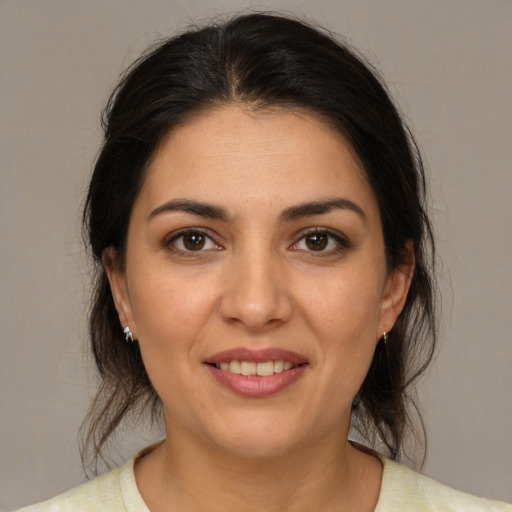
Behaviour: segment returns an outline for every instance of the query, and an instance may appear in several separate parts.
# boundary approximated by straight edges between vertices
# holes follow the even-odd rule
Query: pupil
[[[312,234],[307,237],[306,241],[307,247],[315,251],[319,251],[324,249],[327,245],[328,240],[326,235],[316,233],[318,234]]]
[[[202,234],[198,233],[191,233],[185,235],[183,241],[184,245],[187,249],[191,251],[195,251],[199,250],[203,248],[205,244],[205,238]]]

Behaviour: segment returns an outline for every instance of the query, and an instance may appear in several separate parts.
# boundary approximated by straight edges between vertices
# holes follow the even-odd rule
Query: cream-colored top
[[[479,498],[452,489],[426,477],[422,476],[408,468],[381,456],[384,468],[380,494],[375,512],[512,512],[512,505]],[[150,512],[138,490],[133,469],[135,457],[121,467],[54,498],[48,501],[19,510],[18,512]]]

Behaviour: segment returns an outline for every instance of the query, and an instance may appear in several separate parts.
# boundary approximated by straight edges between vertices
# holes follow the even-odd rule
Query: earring
[[[388,334],[385,332],[383,332],[383,336],[382,338],[385,344],[387,344],[388,338]]]
[[[129,326],[126,326],[123,332],[124,332],[125,337],[125,341],[129,343],[133,342],[133,335],[131,331]]]

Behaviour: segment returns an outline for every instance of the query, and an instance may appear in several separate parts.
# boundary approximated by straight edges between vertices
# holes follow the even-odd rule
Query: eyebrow
[[[158,207],[151,212],[147,218],[148,221],[156,216],[165,212],[181,211],[204,217],[226,221],[228,221],[230,218],[226,210],[220,207],[206,203],[187,199],[177,199],[175,200],[171,200]]]
[[[281,213],[281,222],[287,222],[297,220],[308,216],[325,214],[336,209],[349,210],[355,212],[364,220],[366,220],[366,215],[362,209],[355,203],[350,200],[343,198],[335,198],[331,199],[315,201],[303,203],[286,209]]]
[[[288,222],[297,220],[309,216],[325,214],[336,209],[349,210],[355,212],[364,220],[366,220],[366,216],[362,208],[350,200],[343,198],[333,198],[335,199],[322,200],[307,202],[287,208],[280,214],[280,222]],[[193,214],[198,216],[211,218],[228,222],[230,219],[228,212],[222,207],[207,203],[189,199],[175,199],[165,203],[153,210],[147,217],[148,221],[157,216],[165,212],[181,211]]]

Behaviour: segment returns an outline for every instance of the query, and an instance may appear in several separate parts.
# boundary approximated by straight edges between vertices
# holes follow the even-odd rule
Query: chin
[[[258,415],[258,417],[249,418],[236,422],[231,421],[219,427],[217,432],[209,430],[210,441],[227,453],[237,457],[251,459],[268,459],[282,456],[296,449],[298,445],[310,439],[310,433],[306,431],[297,431],[297,426],[304,427],[304,423],[298,422],[291,423],[282,420],[282,418],[278,421]]]

